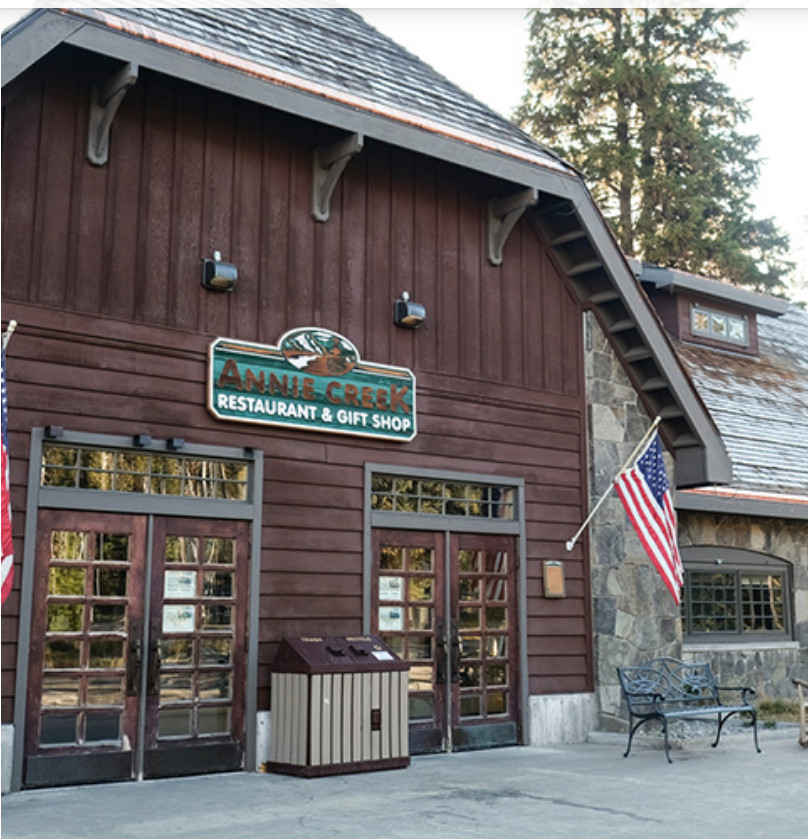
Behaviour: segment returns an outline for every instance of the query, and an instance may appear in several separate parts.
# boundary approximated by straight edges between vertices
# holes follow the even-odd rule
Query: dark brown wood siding
[[[178,435],[193,443],[255,447],[265,452],[261,596],[260,708],[267,707],[268,665],[280,636],[314,632],[355,633],[361,629],[364,462],[522,477],[526,483],[528,570],[528,649],[531,693],[591,690],[592,682],[588,613],[588,580],[581,545],[567,558],[563,545],[581,520],[585,486],[584,409],[581,312],[529,223],[518,223],[507,243],[503,267],[493,268],[486,259],[486,201],[515,187],[371,140],[347,168],[332,198],[330,221],[318,224],[311,216],[312,150],[340,138],[328,128],[145,71],[123,102],[112,128],[110,162],[97,169],[84,159],[89,84],[113,68],[102,60],[64,49],[10,87],[4,100],[2,194],[4,318],[20,322],[8,355],[14,517],[17,557],[22,557],[29,429],[46,423],[98,434]],[[274,345],[285,331],[299,326],[321,326],[349,337],[366,360],[412,368],[418,380],[418,436],[404,444],[215,421],[205,408],[207,346],[218,335]],[[3,721],[11,720],[18,600],[16,591],[3,611]],[[200,286],[201,260],[216,250],[239,267],[239,287],[231,294],[208,292]],[[415,332],[392,325],[393,301],[405,290],[427,307],[427,322]],[[541,559],[566,558],[567,599],[542,598]]]

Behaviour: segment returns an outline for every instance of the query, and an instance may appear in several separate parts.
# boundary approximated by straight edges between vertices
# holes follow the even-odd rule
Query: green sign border
[[[301,327],[286,332],[275,346],[219,337],[209,344],[207,406],[212,416],[222,420],[405,442],[412,440],[417,433],[415,376],[406,368],[363,362],[353,343],[338,333],[319,327]],[[304,333],[316,333],[319,339],[327,338],[343,352],[339,361],[347,360],[345,371],[326,375],[306,371],[289,361],[282,349]],[[226,387],[219,384],[224,374],[235,384]],[[232,362],[229,375],[223,372],[228,360]],[[409,408],[409,413],[399,411],[398,407]]]

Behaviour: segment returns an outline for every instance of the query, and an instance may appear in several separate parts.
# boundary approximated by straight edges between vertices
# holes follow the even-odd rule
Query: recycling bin
[[[268,771],[309,777],[407,767],[410,763],[408,737],[408,666],[376,635],[342,637],[298,637],[283,639],[271,668],[271,732],[270,759],[265,766]]]

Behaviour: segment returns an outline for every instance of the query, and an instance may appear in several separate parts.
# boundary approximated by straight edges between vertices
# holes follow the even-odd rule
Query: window
[[[754,639],[761,640],[792,639],[790,602],[791,592],[789,564],[772,557],[744,550],[705,546],[681,550],[685,571],[685,586],[683,604],[686,637],[693,641]]]
[[[378,474],[373,474],[371,508],[376,511],[470,517],[515,520],[515,488],[505,486]]]
[[[701,336],[746,347],[749,343],[749,335],[747,319],[745,316],[735,315],[708,309],[699,305],[693,305],[691,309],[691,330],[694,336]]]
[[[248,466],[242,462],[123,450],[103,449],[97,447],[45,444],[42,456],[41,487],[64,487],[93,490],[233,500],[247,500]]]

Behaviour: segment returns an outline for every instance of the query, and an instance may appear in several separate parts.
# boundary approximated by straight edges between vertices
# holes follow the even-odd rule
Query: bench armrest
[[[756,692],[754,688],[747,686],[715,686],[719,692],[731,691],[740,692],[742,693],[742,702],[746,703],[750,703],[749,698],[756,696]]]

